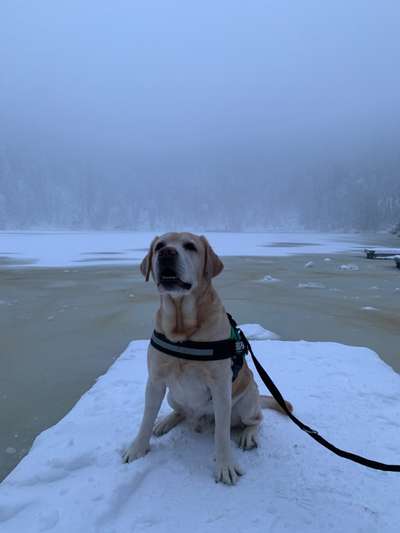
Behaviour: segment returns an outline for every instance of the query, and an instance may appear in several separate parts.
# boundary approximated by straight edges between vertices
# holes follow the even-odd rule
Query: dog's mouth
[[[175,290],[179,288],[186,290],[191,290],[192,284],[186,282],[177,276],[176,272],[171,268],[166,267],[162,269],[159,275],[159,279],[158,286],[162,286],[165,290]]]

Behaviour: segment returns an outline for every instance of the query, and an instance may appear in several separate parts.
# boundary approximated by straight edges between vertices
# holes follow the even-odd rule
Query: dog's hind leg
[[[237,402],[234,406],[232,412],[232,425],[238,429],[235,440],[237,441],[238,446],[244,450],[249,450],[258,446],[258,440],[257,436],[259,426],[262,420],[262,414],[258,391],[256,384],[253,381],[249,386],[244,394]]]
[[[171,413],[160,420],[156,423],[153,430],[153,434],[158,437],[159,437],[167,433],[185,419],[185,415],[177,411],[172,411]]]
[[[246,425],[245,424],[238,437],[238,445],[243,451],[252,449],[258,446],[258,431],[260,420],[254,420],[255,423]]]
[[[273,409],[283,414],[287,414],[276,401],[272,396],[270,396],[260,395],[260,402],[261,408],[266,409]],[[293,407],[292,405],[289,401],[285,401],[286,406],[290,412],[293,412]]]

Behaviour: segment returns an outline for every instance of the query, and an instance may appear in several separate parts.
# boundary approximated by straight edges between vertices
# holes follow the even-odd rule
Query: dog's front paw
[[[232,485],[236,484],[240,476],[244,475],[244,471],[237,465],[233,463],[217,463],[215,471],[215,479],[216,483],[221,482],[225,484]]]
[[[125,463],[129,463],[133,461],[142,457],[147,454],[150,448],[148,444],[146,446],[145,444],[134,441],[128,449],[123,455],[123,462]]]

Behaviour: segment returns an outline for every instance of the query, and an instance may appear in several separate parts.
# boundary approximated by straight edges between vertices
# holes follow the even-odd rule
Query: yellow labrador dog
[[[231,426],[240,428],[239,446],[245,450],[257,447],[257,431],[262,418],[261,407],[280,408],[271,397],[261,397],[252,374],[245,361],[233,383],[230,359],[211,361],[191,361],[169,356],[150,345],[148,351],[148,379],[146,388],[144,414],[138,434],[123,457],[126,463],[144,456],[149,450],[149,444],[152,433],[158,436],[165,434],[186,418],[196,422],[211,416],[215,421],[215,453],[216,457],[215,480],[234,485],[243,471],[232,459],[230,436]],[[222,271],[223,263],[215,253],[204,236],[198,236],[191,233],[168,233],[153,240],[140,268],[147,281],[151,273],[160,294],[160,306],[156,314],[155,329],[173,342],[190,341],[214,342],[229,338],[231,329],[225,310],[212,284],[212,279]],[[167,390],[169,403],[173,410],[169,415],[155,424],[160,407]]]

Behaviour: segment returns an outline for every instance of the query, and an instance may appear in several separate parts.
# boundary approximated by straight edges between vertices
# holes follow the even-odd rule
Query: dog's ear
[[[153,250],[155,242],[158,238],[158,236],[156,236],[152,241],[150,245],[148,253],[146,255],[142,261],[140,265],[140,270],[145,279],[146,283],[149,279],[152,267]]]
[[[200,236],[205,248],[204,270],[203,271],[204,276],[207,280],[211,280],[212,278],[216,276],[222,271],[224,267],[223,263],[214,251],[208,241],[204,236]]]

